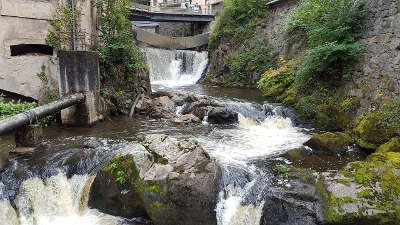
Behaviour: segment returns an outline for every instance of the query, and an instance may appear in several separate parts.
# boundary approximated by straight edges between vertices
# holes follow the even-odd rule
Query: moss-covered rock
[[[323,200],[325,208],[325,219],[331,224],[400,224],[400,152],[387,152],[385,153],[373,153],[364,161],[359,161],[351,163],[342,171],[336,174],[322,174],[318,182],[317,188]],[[345,179],[348,182],[340,182]]]
[[[352,143],[352,139],[349,134],[338,132],[333,133],[329,132],[325,132],[327,133],[318,134],[314,135],[310,140],[305,143],[306,146],[310,147],[315,151],[320,152],[331,153],[336,154],[341,153],[346,151],[348,146]]]
[[[356,138],[357,143],[363,148],[370,149],[376,149],[379,145],[383,144],[391,139],[395,134],[394,128],[387,124],[382,121],[382,114],[379,112],[372,112],[362,116],[359,118],[353,131],[355,132]]]
[[[210,225],[216,224],[216,218],[215,211],[220,172],[218,167],[196,141],[190,139],[178,141],[165,135],[150,135],[138,144],[131,144],[121,151],[127,155],[114,157],[98,174],[91,188],[89,206],[111,214],[130,218],[136,215],[148,216],[155,225],[195,225],[199,224]]]
[[[379,148],[375,151],[380,153],[393,152],[400,152],[400,139],[398,138],[392,138],[391,140],[380,146],[379,147]]]

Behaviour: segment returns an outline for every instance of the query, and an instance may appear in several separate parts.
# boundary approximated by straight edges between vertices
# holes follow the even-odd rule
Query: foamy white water
[[[275,115],[267,117],[260,122],[248,117],[239,114],[239,123],[236,128],[226,129],[214,129],[211,134],[206,137],[199,138],[199,140],[207,150],[211,156],[215,158],[223,165],[230,165],[246,172],[252,178],[243,186],[228,184],[221,190],[216,210],[218,225],[259,225],[263,210],[264,202],[261,194],[254,196],[252,189],[261,189],[269,184],[263,180],[269,176],[251,163],[252,160],[263,159],[272,155],[296,148],[301,147],[303,143],[310,138],[304,131],[299,128],[295,127],[290,119]],[[244,201],[249,194],[257,201],[250,203]],[[230,168],[224,168],[230,177]]]
[[[296,148],[301,147],[303,143],[309,139],[309,135],[305,134],[301,129],[294,127],[290,118],[285,118],[277,116],[266,117],[261,123],[251,118],[247,118],[239,114],[239,123],[237,127],[230,129],[214,129],[211,135],[200,139],[200,141],[214,158],[223,162],[230,163],[235,162],[241,164],[245,163],[248,161],[261,158]],[[212,141],[209,140],[209,136],[214,137]]]
[[[75,175],[68,180],[65,174],[59,173],[58,175],[50,177],[44,181],[36,177],[24,181],[20,188],[19,193],[15,202],[17,209],[13,208],[8,200],[0,200],[0,225],[116,225],[121,223],[123,219],[105,214],[93,209],[89,209],[87,205],[89,190],[94,177],[89,175]]]
[[[150,71],[150,79],[152,85],[162,85],[167,87],[186,86],[195,84],[201,77],[208,64],[208,52],[202,52],[183,50],[168,50],[152,48],[143,48],[142,51],[144,52]]]

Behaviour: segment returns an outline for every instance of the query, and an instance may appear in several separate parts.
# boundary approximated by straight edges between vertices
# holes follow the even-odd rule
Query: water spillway
[[[208,53],[205,51],[201,52],[185,50],[169,50],[153,48],[143,48],[142,51],[145,55],[146,61],[149,66],[151,85],[178,86],[186,86],[195,84],[202,76],[208,64]]]
[[[46,128],[47,147],[35,155],[17,158],[0,175],[0,225],[46,225],[50,224],[103,225],[145,224],[136,222],[141,218],[126,219],[106,214],[88,207],[87,197],[95,173],[122,149],[127,142],[137,140],[137,136],[157,133],[166,134],[181,138],[189,136],[195,137],[212,158],[218,162],[222,169],[222,178],[216,207],[217,225],[260,225],[265,202],[265,194],[271,185],[272,172],[262,166],[268,158],[292,149],[301,147],[303,142],[309,138],[308,130],[296,126],[291,118],[286,115],[282,106],[265,104],[261,101],[258,93],[251,90],[216,88],[203,86],[197,83],[207,68],[208,61],[207,52],[168,50],[149,48],[142,48],[150,70],[150,77],[153,88],[169,91],[191,92],[211,96],[213,100],[239,114],[239,123],[230,125],[217,125],[205,123],[181,126],[158,120],[119,118],[104,122],[92,128]],[[88,147],[87,142],[93,139],[98,143],[95,147]],[[180,115],[182,108],[176,107],[176,114]]]

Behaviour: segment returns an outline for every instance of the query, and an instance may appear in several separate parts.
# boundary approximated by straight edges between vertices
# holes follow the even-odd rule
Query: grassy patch
[[[3,98],[5,97],[0,96],[0,120],[2,120],[12,116],[23,112],[33,108],[37,106],[36,102],[30,102],[16,101],[10,100],[12,101],[7,101]]]

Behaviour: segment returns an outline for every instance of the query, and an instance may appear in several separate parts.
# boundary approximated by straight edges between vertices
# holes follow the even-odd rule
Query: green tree
[[[147,68],[143,61],[142,55],[134,42],[132,32],[132,25],[128,18],[129,12],[129,0],[93,0],[94,4],[101,14],[100,25],[100,46],[98,50],[99,52],[101,61],[104,68],[104,72],[102,78],[105,83],[110,82],[118,89],[135,89],[137,84],[137,74],[142,73],[147,71]]]

